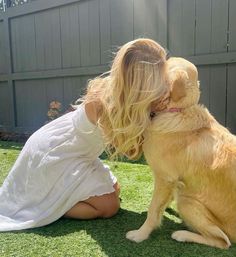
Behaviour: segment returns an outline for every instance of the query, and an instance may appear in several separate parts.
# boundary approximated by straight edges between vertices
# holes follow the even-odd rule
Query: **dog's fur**
[[[218,123],[205,107],[198,104],[200,94],[197,69],[193,64],[182,58],[169,58],[168,63],[168,71],[172,84],[171,98],[167,110],[162,112],[155,117],[151,126],[146,133],[143,147],[146,159],[154,174],[155,182],[153,196],[145,223],[138,230],[127,232],[127,238],[136,242],[140,242],[148,238],[149,234],[161,223],[161,218],[165,209],[173,198],[176,200],[179,213],[185,222],[194,232],[182,230],[173,233],[172,238],[178,241],[199,243],[221,248],[228,248],[232,242],[236,242],[236,137]]]

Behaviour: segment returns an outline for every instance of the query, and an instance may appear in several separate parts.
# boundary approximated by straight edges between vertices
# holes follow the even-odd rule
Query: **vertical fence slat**
[[[228,77],[227,96],[227,127],[236,134],[236,116],[235,107],[236,89],[236,64],[232,64],[228,65]]]
[[[11,49],[12,51],[13,71],[17,71],[20,70],[20,51],[19,46],[20,48],[20,44],[18,44],[18,39],[20,34],[19,23],[18,24],[17,19],[13,19],[11,22]]]
[[[12,122],[11,111],[8,111],[12,109],[11,102],[11,101],[5,100],[11,98],[11,92],[10,87],[9,87],[7,82],[0,82],[0,129],[2,125],[3,126],[11,126]]]
[[[120,1],[114,0],[110,0],[111,12],[111,39],[112,47],[115,47],[120,46],[125,43],[133,39],[134,38],[133,31],[133,1],[135,0],[118,0]]]
[[[182,0],[182,24],[181,22],[182,30],[181,39],[182,50],[182,54],[183,56],[194,55],[195,49],[194,50],[195,44],[195,1],[193,0]]]
[[[195,29],[195,0],[169,0],[168,3],[168,44],[170,52],[178,56],[183,56],[194,55],[194,51]]]
[[[210,91],[210,109],[217,119],[221,124],[225,125],[226,105],[226,65],[214,65],[216,66],[211,66],[210,73],[211,71]]]
[[[147,14],[147,6],[144,0],[135,0],[134,3],[134,38],[143,37],[147,36],[147,34],[149,31],[147,29],[147,24],[146,20],[150,17]]]
[[[81,48],[81,65],[83,66],[87,66],[92,64],[96,65],[100,64],[100,49],[99,26],[99,7],[98,2],[93,0],[94,1],[81,2],[79,5],[79,16]]]
[[[105,64],[109,62],[110,61],[112,56],[111,49],[111,35],[110,8],[110,0],[100,0],[100,36],[101,56],[101,64]]]
[[[168,37],[167,32],[167,22],[168,24],[167,18],[168,0],[161,0],[159,1],[158,2],[157,16],[158,18],[157,24],[158,28],[158,36],[156,40],[162,45],[163,45],[163,47],[167,48],[167,43]]]
[[[200,84],[201,95],[200,102],[210,109],[210,110],[221,124],[225,125],[226,115],[226,65],[218,65],[214,66],[202,66],[198,67]]]
[[[8,110],[9,116],[9,122],[10,120],[9,127],[11,127],[13,129],[17,128],[16,127],[16,114],[15,109],[16,111],[15,104],[15,98],[14,83],[11,77],[11,75],[13,72],[12,54],[11,47],[12,49],[11,34],[10,19],[6,18],[3,22],[4,22],[4,31],[5,45],[6,63],[7,73],[8,77],[7,84],[8,89],[7,90],[9,94],[5,101],[7,101],[7,104],[9,108]]]
[[[16,113],[17,121],[16,126],[19,127],[28,127],[32,124],[30,124],[30,120],[31,110],[33,109],[32,104],[32,99],[33,99],[31,95],[31,86],[30,81],[18,81],[20,82],[15,82],[16,102],[16,108],[17,112]],[[40,99],[40,95],[38,95],[37,103]],[[43,91],[41,87],[40,93],[41,95]]]
[[[4,74],[7,73],[6,60],[6,41],[4,31],[4,22],[2,21],[0,21],[0,58],[1,56],[0,61],[0,74]]]
[[[79,25],[78,4],[76,5],[71,5],[60,8],[60,21],[61,27],[62,59],[62,67],[64,68],[79,67],[81,62],[80,61],[80,44]]]
[[[196,44],[195,42],[196,47],[195,51],[196,55],[201,54],[210,53],[211,47],[211,1],[201,0],[197,0],[196,3]]]
[[[15,72],[30,71],[35,71],[36,69],[36,59],[35,38],[34,15],[28,15],[26,16],[20,17],[12,19],[11,22],[12,33],[11,35],[13,47],[12,49],[13,69]]]
[[[177,56],[180,56],[182,52],[182,29],[181,25],[182,21],[182,0],[169,0],[168,3],[168,47],[171,53],[172,53]],[[178,14],[178,15],[175,14],[179,13]]]
[[[229,0],[229,46],[228,50],[231,51],[236,51],[236,25],[235,27],[236,22],[236,18],[235,14],[236,10],[236,1],[234,0]]]
[[[88,22],[89,16],[89,8],[88,1],[82,1],[79,5],[79,18],[80,36],[80,48],[81,56],[81,66],[88,66],[90,62],[90,60],[89,55],[90,57],[89,48],[89,20]]]
[[[95,0],[91,1],[89,1],[89,36],[90,56],[90,65],[99,65],[100,63],[100,33],[99,14],[99,1]]]
[[[167,13],[167,1],[165,0],[155,1],[157,0],[151,0],[147,2],[142,0],[135,0],[134,3],[134,38],[143,37],[148,37],[153,39],[160,43],[165,47],[166,47],[167,41],[167,21],[166,23]]]
[[[228,0],[213,0],[212,3],[212,23],[211,44],[211,52],[213,53],[226,52],[227,50],[227,37],[228,17]]]
[[[64,110],[66,110],[68,109],[70,104],[74,103],[81,95],[85,93],[83,89],[85,89],[84,88],[81,81],[81,77],[70,77],[68,78],[64,78],[63,83],[64,91],[66,91],[66,94],[64,94],[63,104],[64,106]]]
[[[53,9],[49,10],[39,13],[35,14],[35,20],[36,42],[36,46],[37,66],[39,70],[62,68],[61,57],[61,45],[60,26],[60,22],[59,9]]]

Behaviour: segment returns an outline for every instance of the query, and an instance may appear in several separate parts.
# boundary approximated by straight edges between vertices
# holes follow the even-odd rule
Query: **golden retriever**
[[[219,124],[206,108],[198,103],[200,95],[197,68],[190,62],[182,58],[169,58],[168,63],[168,72],[172,87],[169,103],[166,110],[161,112],[154,118],[151,126],[146,130],[143,148],[146,159],[152,170],[155,180],[153,196],[145,223],[137,230],[129,231],[125,237],[136,242],[140,242],[148,238],[149,234],[160,224],[163,213],[170,202],[174,198],[177,204],[177,208],[180,215],[192,232],[185,230],[177,231],[172,234],[173,239],[183,242],[194,242],[220,248],[229,248],[232,242],[236,242],[236,137],[229,132],[226,128]]]

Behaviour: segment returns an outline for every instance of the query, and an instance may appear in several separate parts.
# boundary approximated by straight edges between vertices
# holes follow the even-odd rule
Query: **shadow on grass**
[[[50,225],[40,228],[32,229],[21,232],[14,232],[17,233],[30,233],[39,235],[48,238],[63,237],[80,231],[84,231],[94,239],[108,257],[134,257],[138,256],[153,257],[184,257],[215,256],[219,257],[226,256],[234,256],[236,248],[227,255],[221,255],[223,250],[216,249],[201,245],[185,243],[179,243],[171,239],[171,235],[174,230],[185,229],[184,225],[175,223],[175,222],[165,217],[161,228],[155,231],[150,235],[149,239],[138,244],[130,241],[125,238],[127,231],[139,228],[142,225],[146,218],[147,213],[145,212],[141,213],[120,209],[119,213],[114,217],[110,219],[100,219],[88,221],[82,221],[66,219],[61,219]],[[77,238],[75,235],[76,245],[81,243],[81,247],[84,247],[83,242],[80,242],[77,234]]]

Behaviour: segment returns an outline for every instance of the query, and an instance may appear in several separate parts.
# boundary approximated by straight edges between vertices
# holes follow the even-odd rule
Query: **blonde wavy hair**
[[[143,133],[150,123],[151,104],[161,99],[167,90],[165,78],[166,52],[158,43],[150,39],[141,38],[127,43],[120,48],[115,57],[111,69],[106,77],[101,76],[94,79],[89,82],[86,95],[82,98],[84,103],[94,102],[98,103],[99,108],[98,115],[99,117],[97,125],[102,129],[104,135],[106,150],[114,157],[121,155],[128,157],[130,159],[138,159],[142,153]]]

